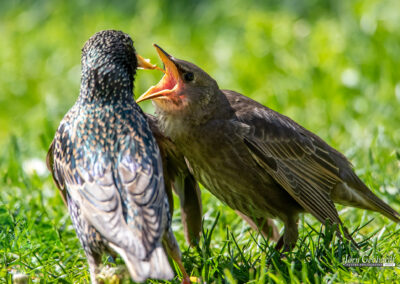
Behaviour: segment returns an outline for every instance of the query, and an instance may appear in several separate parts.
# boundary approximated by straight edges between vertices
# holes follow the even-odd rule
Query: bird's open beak
[[[156,43],[154,45],[159,55],[164,64],[165,70],[166,71],[162,70],[165,74],[161,80],[157,85],[153,86],[137,99],[136,102],[138,103],[146,100],[166,97],[174,93],[178,88],[181,82],[179,72],[175,64],[172,60],[172,56],[171,56],[160,47]]]

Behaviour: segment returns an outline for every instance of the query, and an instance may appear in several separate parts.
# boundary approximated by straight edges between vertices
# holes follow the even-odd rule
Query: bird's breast
[[[254,166],[248,156],[243,156],[240,152],[244,150],[241,146],[234,143],[221,131],[213,132],[202,129],[195,131],[189,131],[190,135],[185,135],[177,136],[176,144],[185,155],[192,169],[196,179],[215,196],[229,206],[239,211],[253,214],[254,209],[265,215],[265,213],[258,209],[265,208],[265,204],[257,204],[251,205],[247,200],[259,200],[259,193],[255,188],[255,184],[259,182],[257,174],[247,169]]]

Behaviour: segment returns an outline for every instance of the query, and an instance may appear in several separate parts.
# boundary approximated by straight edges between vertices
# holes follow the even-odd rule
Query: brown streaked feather
[[[279,161],[284,164],[291,172],[303,177],[310,185],[319,190],[325,190],[329,195],[329,199],[338,203],[379,212],[396,222],[400,222],[400,214],[379,198],[366,186],[354,172],[352,165],[343,154],[331,147],[318,136],[299,125],[291,119],[272,110],[250,99],[232,91],[222,91],[231,102],[239,121],[243,121],[248,131],[239,130],[240,135],[249,137],[249,142],[253,139],[258,140],[256,144],[262,147],[261,152],[265,153],[263,160],[272,169],[276,172]],[[244,108],[242,103],[240,107],[235,108],[235,101],[240,95],[240,100],[247,102]],[[253,114],[254,107],[256,110]]]
[[[247,146],[254,159],[305,209],[316,217],[322,224],[327,220],[335,224],[342,225],[336,209],[330,195],[335,186],[343,182],[339,175],[339,170],[322,141],[317,137],[289,119],[261,105],[249,119],[247,113],[236,113],[237,119],[234,126],[248,129],[246,135],[244,130],[237,131]],[[355,243],[349,234],[345,230],[346,237]]]
[[[280,160],[276,160],[278,166],[276,170],[272,170],[263,160],[265,153],[252,143],[245,138],[245,142],[254,158],[290,195],[304,208],[314,216],[321,222],[324,223],[328,220],[332,223],[342,225],[342,223],[339,217],[333,202],[331,201],[327,192],[332,188],[328,187],[322,182],[318,184],[317,181],[313,181],[309,178],[319,178],[316,176],[310,175],[310,177],[304,176],[303,178],[300,173],[295,169],[291,163],[286,164]],[[346,237],[354,242],[350,235],[346,234]]]
[[[337,186],[332,193],[332,200],[339,203],[344,205],[348,205],[356,207],[374,211],[379,212],[389,218],[393,221],[399,223],[400,221],[400,214],[379,198],[364,184],[356,174],[352,171],[346,170],[348,171],[342,171],[342,175],[345,182]]]

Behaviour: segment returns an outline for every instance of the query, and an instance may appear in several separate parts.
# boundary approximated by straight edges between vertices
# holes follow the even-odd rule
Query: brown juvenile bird
[[[76,232],[86,254],[92,283],[98,283],[96,278],[103,253],[119,254],[123,259],[134,281],[141,282],[149,278],[172,279],[174,275],[169,263],[165,249],[179,265],[187,282],[188,278],[180,259],[180,251],[170,225],[171,219],[167,195],[165,191],[160,152],[144,114],[133,98],[134,77],[138,63],[132,40],[129,36],[119,31],[108,30],[97,33],[86,42],[82,52],[82,74],[80,94],[77,101],[62,120],[48,152],[47,164],[68,208]]]
[[[188,161],[196,179],[217,197],[228,205],[253,219],[278,218],[284,222],[285,228],[284,233],[277,245],[277,249],[284,245],[284,251],[293,248],[298,238],[298,228],[299,212],[309,212],[321,222],[342,225],[334,202],[379,212],[396,222],[400,221],[400,214],[372,193],[354,172],[350,163],[343,155],[331,147],[316,135],[301,126],[289,118],[274,111],[247,97],[233,91],[219,89],[217,82],[201,69],[192,63],[174,58],[155,44],[157,51],[165,66],[165,75],[159,83],[151,88],[136,101],[138,102],[150,99],[154,101],[159,124],[163,132],[172,139]],[[354,242],[345,229],[345,237]]]

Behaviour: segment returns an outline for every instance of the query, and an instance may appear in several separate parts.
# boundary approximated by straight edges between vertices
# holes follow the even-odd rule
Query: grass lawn
[[[151,44],[155,41],[176,57],[189,60],[202,67],[219,82],[220,87],[236,90],[292,118],[324,139],[347,156],[353,163],[357,173],[374,192],[399,212],[400,204],[400,2],[396,0],[312,1],[242,1],[238,0],[206,1],[67,1],[0,1],[0,4],[0,186],[0,283],[10,283],[16,274],[26,274],[30,283],[41,282],[80,283],[89,281],[88,266],[68,214],[45,166],[45,155],[59,122],[76,99],[79,92],[80,52],[84,42],[94,33],[103,29],[121,29],[134,38],[137,51],[155,63],[160,63]],[[390,282],[400,281],[400,227],[377,213],[337,205],[341,218],[362,248],[357,251],[339,239],[307,213],[300,219],[300,238],[295,249],[284,259],[273,249],[274,245],[252,230],[231,210],[203,189],[204,232],[199,247],[190,248],[185,244],[178,207],[173,219],[173,226],[183,254],[183,261],[189,273],[208,283],[251,283]],[[395,260],[397,267],[344,267],[344,261],[351,258],[369,260],[387,258]],[[141,71],[137,76],[135,93],[136,97],[160,79],[161,73]],[[150,113],[153,109],[149,102],[141,106]],[[118,266],[122,261],[118,259],[109,266]]]

